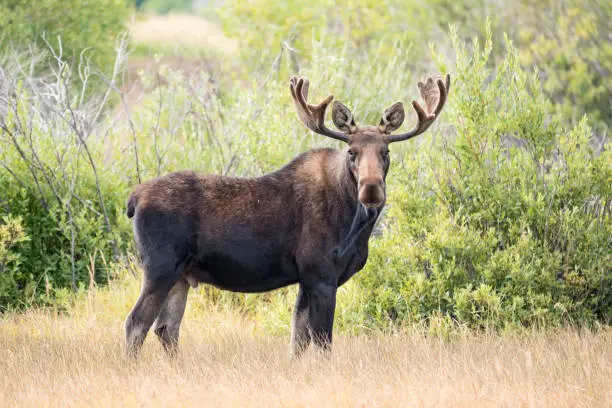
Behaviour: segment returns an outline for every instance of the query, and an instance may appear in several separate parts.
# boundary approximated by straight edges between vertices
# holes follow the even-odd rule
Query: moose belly
[[[297,271],[291,259],[273,254],[254,251],[250,253],[245,249],[241,251],[237,250],[211,253],[196,260],[187,265],[183,274],[188,282],[193,286],[199,283],[207,283],[222,289],[238,292],[252,293],[268,291],[296,283],[298,279]]]

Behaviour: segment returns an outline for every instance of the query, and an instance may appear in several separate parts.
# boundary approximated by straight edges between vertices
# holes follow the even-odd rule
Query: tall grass
[[[7,406],[274,406],[477,406],[582,407],[609,406],[612,402],[612,333],[608,330],[598,331],[567,329],[542,332],[535,330],[528,335],[499,335],[492,332],[476,334],[467,330],[451,340],[429,334],[419,327],[407,327],[389,332],[373,331],[366,335],[337,335],[332,356],[319,355],[312,350],[300,361],[288,360],[287,338],[275,336],[257,327],[257,320],[228,309],[198,308],[198,301],[189,304],[182,331],[181,350],[176,360],[165,358],[160,344],[151,332],[138,362],[126,360],[123,356],[121,323],[125,310],[138,285],[93,289],[77,301],[67,315],[33,310],[17,315],[5,315],[0,322],[0,406]]]

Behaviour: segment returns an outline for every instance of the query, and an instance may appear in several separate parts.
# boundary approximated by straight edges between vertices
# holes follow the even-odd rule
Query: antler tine
[[[439,115],[442,110],[447,98],[450,85],[450,74],[446,74],[445,82],[438,78],[435,82],[431,76],[424,82],[419,82],[419,88],[422,98],[425,103],[426,110],[424,110],[416,100],[412,104],[417,115],[417,122],[413,129],[403,134],[391,135],[386,139],[390,143],[407,140],[421,134],[426,131]]]
[[[290,80],[290,90],[298,115],[303,123],[310,129],[316,133],[346,142],[348,142],[348,136],[344,133],[331,130],[326,127],[324,122],[326,110],[329,104],[333,99],[333,95],[330,95],[316,106],[308,104],[307,100],[309,88],[309,81],[305,78],[300,78],[292,77]]]
[[[302,88],[302,92],[303,100],[306,101],[308,100],[309,82],[310,81],[306,78],[304,78],[304,82]]]

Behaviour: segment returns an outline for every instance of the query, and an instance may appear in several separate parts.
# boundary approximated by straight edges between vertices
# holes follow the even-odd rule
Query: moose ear
[[[336,127],[340,130],[346,133],[353,133],[356,129],[356,125],[354,120],[352,114],[348,108],[339,101],[335,101],[333,105],[332,114],[332,119]]]
[[[379,125],[379,129],[383,132],[389,134],[394,131],[398,129],[402,124],[405,117],[405,113],[402,102],[397,102],[387,109],[384,112]]]

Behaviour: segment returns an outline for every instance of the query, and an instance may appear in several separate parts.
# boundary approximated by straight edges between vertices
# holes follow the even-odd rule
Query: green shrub
[[[610,3],[596,0],[526,1],[512,3],[489,0],[473,0],[458,2],[450,0],[387,2],[382,7],[379,1],[361,0],[343,4],[329,0],[312,3],[276,0],[234,1],[225,2],[219,14],[225,33],[239,41],[243,60],[250,65],[250,75],[266,76],[277,68],[280,60],[287,60],[279,71],[283,76],[308,67],[317,57],[316,52],[321,43],[332,44],[341,59],[345,47],[351,50],[351,58],[375,58],[382,61],[392,58],[405,58],[411,71],[423,68],[422,60],[426,57],[428,43],[440,44],[442,49],[447,45],[446,34],[449,24],[456,25],[461,39],[468,40],[474,36],[484,36],[487,22],[491,21],[493,29],[491,35],[496,42],[489,64],[504,58],[504,36],[506,32],[519,48],[519,57],[522,67],[529,71],[537,68],[546,96],[555,102],[554,111],[563,122],[575,125],[586,112],[600,135],[612,122],[612,102],[610,97],[612,85],[612,47],[606,36],[611,30],[612,10]]]
[[[172,12],[191,12],[192,10],[193,0],[147,0],[145,1],[139,1],[141,7],[144,3],[144,9],[149,11],[153,11],[160,14],[166,14]]]
[[[239,1],[226,1],[219,13],[223,28],[227,35],[238,39],[244,59],[254,66],[250,70],[256,74],[261,71],[266,74],[275,68],[273,61],[281,52],[289,62],[289,72],[296,72],[303,66],[308,66],[310,61],[316,61],[317,44],[322,42],[332,47],[341,59],[344,47],[351,50],[351,58],[394,58],[405,55],[403,48],[411,48],[411,41],[419,45],[418,55],[423,55],[426,49],[427,39],[425,33],[431,29],[435,22],[426,17],[434,11],[429,7],[424,8],[422,3],[411,1],[381,6],[380,2],[371,0],[360,0],[341,5],[331,0],[312,2],[273,0],[256,0],[247,2]],[[418,24],[409,23],[415,18],[419,18]]]
[[[16,218],[9,216],[4,216],[0,221],[0,305],[13,304],[19,300],[19,293],[17,289],[17,283],[16,279],[19,272],[21,259],[16,247],[24,242],[28,241],[28,238],[24,231],[21,218]]]
[[[592,133],[584,120],[574,129],[562,129],[547,113],[550,105],[539,86],[538,78],[527,74],[520,66],[516,50],[508,44],[506,57],[492,69],[487,68],[492,45],[489,41],[482,47],[476,42],[470,53],[455,37],[456,79],[445,119],[456,126],[456,135],[450,134],[421,146],[419,156],[403,157],[404,170],[399,174],[392,174],[388,227],[381,241],[375,243],[367,270],[357,278],[366,293],[372,293],[371,307],[381,308],[380,287],[391,288],[398,299],[380,312],[399,320],[428,318],[438,311],[448,313],[461,322],[477,327],[504,327],[508,325],[559,324],[567,322],[589,323],[595,320],[609,322],[612,317],[611,298],[612,294],[611,201],[612,159],[608,151],[596,152],[588,145]]]
[[[77,0],[41,0],[37,1],[23,0],[3,0],[0,6],[0,49],[9,47],[26,48],[34,44],[42,48],[46,47],[43,37],[59,57],[75,66],[83,59],[92,61],[92,66],[106,74],[112,72],[117,38],[123,34],[130,9],[127,0],[100,0],[84,2]],[[42,54],[49,57],[49,54]]]
[[[560,117],[577,123],[584,113],[588,113],[591,121],[601,127],[609,127],[612,122],[612,45],[605,37],[612,29],[612,7],[609,2],[566,0],[561,2],[550,1],[525,2],[520,9],[526,23],[517,29],[516,41],[520,48],[519,54],[521,62],[524,66],[537,68],[540,73],[545,93],[553,100]],[[540,11],[547,8],[546,14]]]
[[[13,288],[9,293],[1,293],[0,311],[9,305],[21,307],[53,298],[55,289],[70,287],[74,290],[93,279],[108,280],[108,271],[106,262],[117,260],[126,247],[122,239],[127,228],[117,217],[124,214],[123,202],[128,187],[112,182],[116,177],[103,162],[108,145],[92,136],[97,126],[96,119],[104,108],[106,99],[96,102],[79,98],[85,91],[89,80],[85,76],[78,87],[71,77],[71,71],[62,71],[62,62],[56,61],[55,77],[50,77],[44,73],[37,77],[32,73],[49,71],[32,66],[32,72],[18,65],[3,66],[4,80],[1,97],[3,103],[0,107],[0,191],[2,191],[0,215],[21,217],[23,227],[29,239],[15,250],[19,257],[19,266],[12,276]]]

